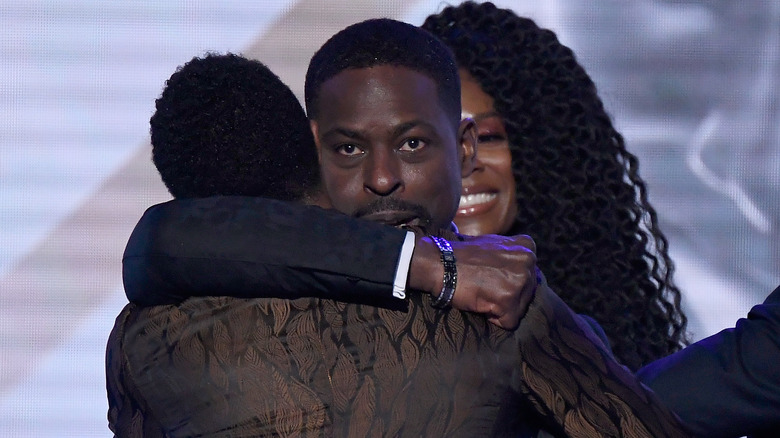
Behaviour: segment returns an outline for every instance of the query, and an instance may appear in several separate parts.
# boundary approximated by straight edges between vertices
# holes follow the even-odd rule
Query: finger
[[[541,284],[535,276],[523,287],[524,292],[516,308],[518,315],[519,319],[525,316],[535,296],[537,291]]]
[[[488,321],[501,328],[507,330],[514,330],[519,326],[521,318],[521,314],[516,312],[511,312],[500,316],[493,316],[488,318]]]
[[[516,243],[517,243],[529,249],[534,253],[536,253],[536,245],[533,239],[528,235],[521,234],[514,236]]]
[[[495,317],[488,317],[488,322],[495,325],[499,327],[499,328],[506,329],[505,324],[502,320],[501,318]]]
[[[513,312],[512,314],[504,315],[500,320],[502,328],[506,330],[515,330],[519,326],[521,319],[520,315]]]

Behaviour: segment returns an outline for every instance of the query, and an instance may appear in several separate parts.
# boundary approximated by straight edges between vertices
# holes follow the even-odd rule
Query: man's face
[[[345,70],[322,84],[319,94],[317,119],[311,122],[319,155],[324,185],[334,208],[347,214],[393,225],[418,225],[435,229],[447,227],[454,216],[460,197],[461,178],[471,172],[476,136],[473,121],[467,120],[456,126],[441,107],[435,82],[425,75],[407,68],[387,65],[368,68]]]

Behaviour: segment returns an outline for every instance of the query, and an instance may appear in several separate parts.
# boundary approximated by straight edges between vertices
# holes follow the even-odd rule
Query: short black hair
[[[345,70],[387,65],[405,67],[423,74],[435,81],[440,104],[457,125],[461,117],[460,94],[460,82],[456,63],[450,49],[436,37],[424,30],[409,24],[385,18],[367,20],[347,27],[333,36],[316,52],[311,60],[306,74],[305,87],[305,104],[310,119],[316,119],[319,91],[323,83]]]
[[[261,196],[284,200],[298,200],[319,182],[319,170],[313,137],[303,108],[291,90],[266,66],[258,61],[228,53],[196,57],[179,68],[168,80],[162,94],[156,101],[156,111],[149,121],[154,163],[170,193],[176,198],[189,198],[222,195]]]

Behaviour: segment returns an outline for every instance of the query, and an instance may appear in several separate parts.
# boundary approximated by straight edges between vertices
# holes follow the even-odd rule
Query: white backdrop
[[[131,229],[146,207],[169,198],[150,161],[148,121],[164,82],[178,65],[208,50],[241,52],[268,63],[300,96],[307,59],[326,38],[350,23],[383,15],[420,25],[425,16],[442,8],[439,0],[353,2],[348,0],[252,1],[77,1],[5,0],[0,6],[0,349],[0,436],[29,437],[107,437],[103,360],[105,342],[115,317],[125,302],[121,287],[121,254]],[[641,159],[641,170],[670,242],[693,338],[699,339],[731,324],[780,283],[780,39],[780,6],[773,0],[678,2],[655,0],[544,1],[497,1],[556,31],[563,42],[573,48],[594,79],[628,146]]]

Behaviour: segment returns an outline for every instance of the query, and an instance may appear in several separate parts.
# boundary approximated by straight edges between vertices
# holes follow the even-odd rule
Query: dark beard
[[[409,212],[411,216],[418,218],[418,226],[424,229],[430,229],[432,222],[432,218],[430,214],[425,208],[418,204],[413,203],[395,198],[380,198],[354,211],[352,216],[358,218],[372,214],[388,210],[402,211]]]

